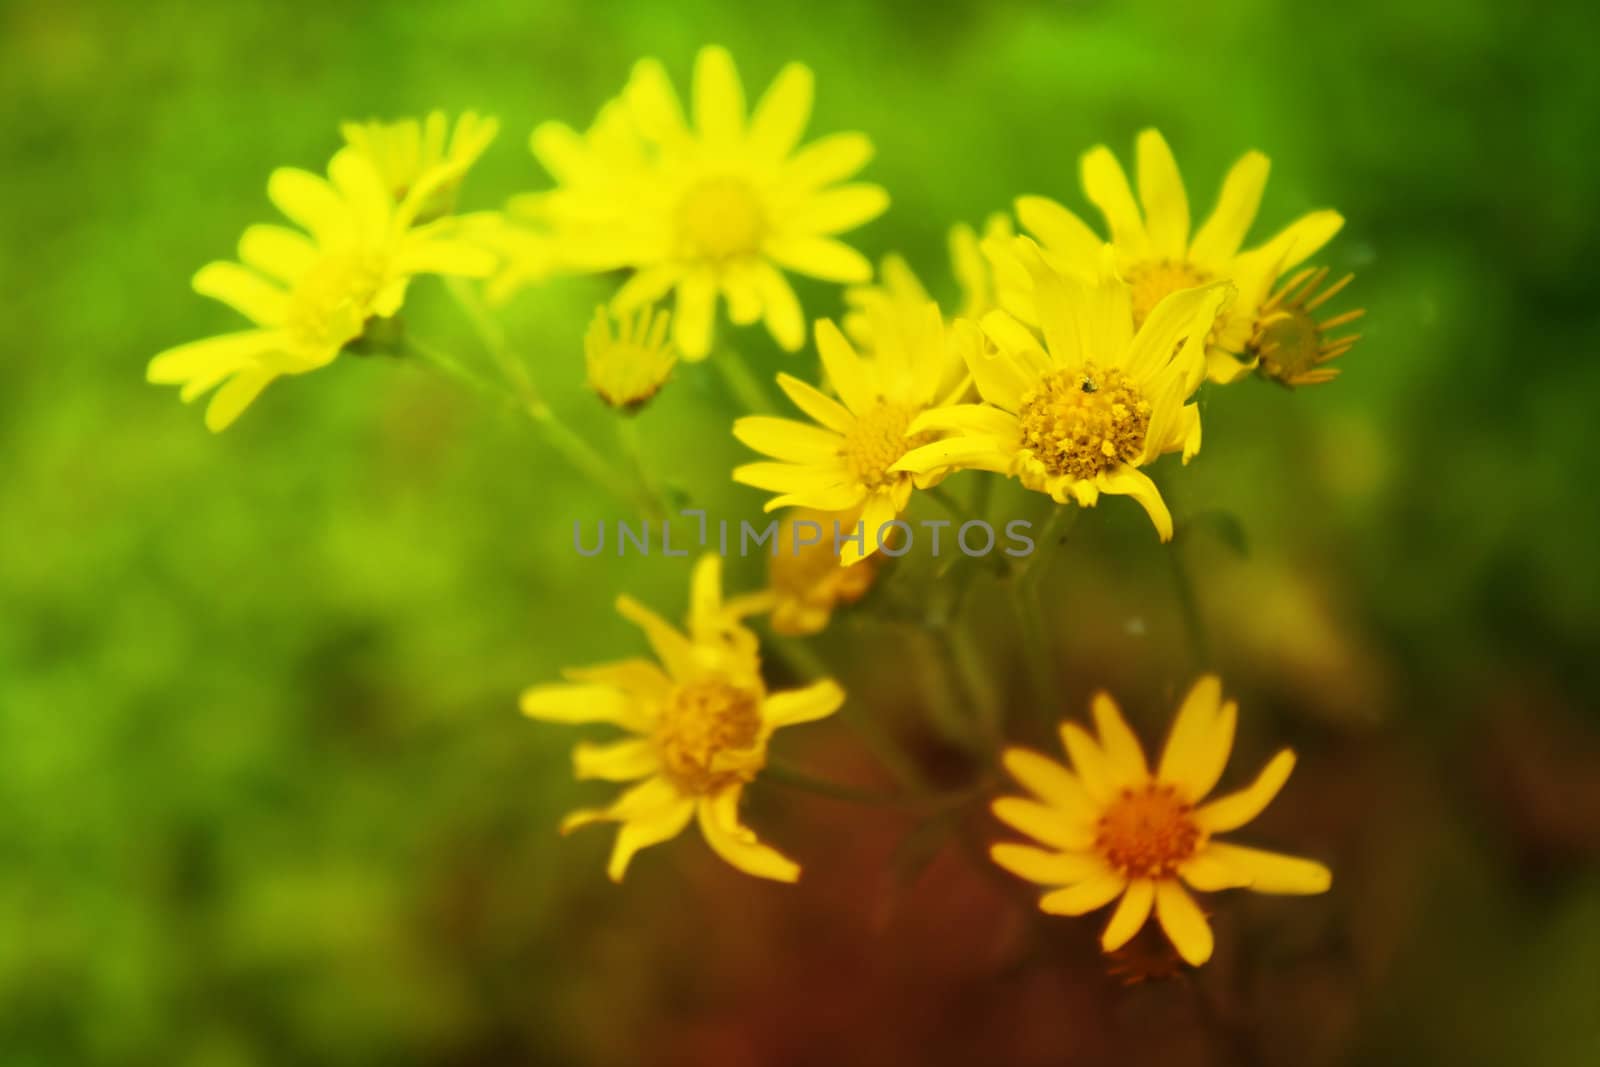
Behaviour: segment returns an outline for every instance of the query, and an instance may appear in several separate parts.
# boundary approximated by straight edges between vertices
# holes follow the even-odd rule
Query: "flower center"
[[[300,279],[293,292],[285,326],[296,346],[308,348],[340,347],[359,336],[372,311],[371,304],[383,280],[385,263],[382,257],[373,253],[343,253],[324,256]]]
[[[1312,370],[1321,360],[1323,342],[1321,329],[1312,316],[1301,307],[1289,307],[1259,328],[1251,346],[1260,352],[1263,371],[1267,376],[1283,381],[1291,381]]]
[[[1177,262],[1170,260],[1155,260],[1138,263],[1125,272],[1131,291],[1131,304],[1135,332],[1139,329],[1158,303],[1171,293],[1204,285],[1211,280],[1210,275],[1185,262]]]
[[[1152,407],[1132,381],[1119,369],[1102,370],[1091,362],[1074,371],[1056,371],[1023,396],[1019,415],[1023,447],[1031,451],[1051,475],[1062,475],[1077,479],[1090,479],[1122,463],[1133,463],[1142,455]]]
[[[869,490],[875,490],[899,476],[887,469],[910,450],[932,440],[933,435],[927,433],[907,436],[906,431],[915,414],[914,408],[881,400],[877,405],[858,417],[844,439],[842,454],[851,476]]]
[[[665,776],[686,795],[708,795],[738,782],[750,780],[765,758],[753,751],[744,766],[729,767],[717,758],[725,753],[751,749],[759,741],[761,725],[758,695],[749,689],[737,687],[719,678],[688,683],[675,688],[661,709],[654,735]]]
[[[706,178],[690,188],[681,201],[678,219],[680,236],[686,254],[691,257],[720,261],[755,252],[759,247],[766,229],[766,221],[760,200],[747,182],[735,177]]]
[[[1110,866],[1131,878],[1167,877],[1175,873],[1177,866],[1194,854],[1202,841],[1202,832],[1192,817],[1192,806],[1180,799],[1172,786],[1152,783],[1138,790],[1125,789],[1104,813],[1098,822],[1095,846]]]

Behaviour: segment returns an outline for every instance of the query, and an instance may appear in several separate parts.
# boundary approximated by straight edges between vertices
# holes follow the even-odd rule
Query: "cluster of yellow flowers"
[[[1202,447],[1198,392],[1255,374],[1290,387],[1328,381],[1355,338],[1337,332],[1361,313],[1317,314],[1350,281],[1304,265],[1339,231],[1343,219],[1331,209],[1308,213],[1259,245],[1244,247],[1266,186],[1268,159],[1250,151],[1228,172],[1215,208],[1196,228],[1172,151],[1154,129],[1138,135],[1135,189],[1110,149],[1096,146],[1081,159],[1082,191],[1104,218],[1104,234],[1052,199],[1027,195],[977,229],[951,229],[951,270],[962,296],[953,312],[940,307],[900,256],[873,263],[840,238],[888,209],[885,190],[853,179],[873,155],[866,135],[839,132],[802,144],[813,101],[813,75],[803,64],[786,65],[752,108],[726,50],[708,46],[696,57],[688,117],[661,63],[644,59],[585,131],[545,122],[529,142],[554,187],[513,197],[500,212],[457,213],[458,187],[498,130],[480,115],[347,125],[326,177],[287,167],[270,175],[268,197],[299,229],[260,224],[244,231],[238,261],[203,266],[193,286],[251,319],[252,328],[171,348],[150,361],[149,380],[179,386],[186,402],[216,388],[205,418],[212,431],[228,426],[273,378],[316,370],[346,351],[424,352],[397,323],[411,278],[425,273],[477,280],[451,286],[481,328],[488,309],[561,274],[615,273],[619,284],[582,341],[590,385],[605,403],[627,415],[655,396],[680,362],[702,361],[716,349],[721,301],[733,326],[760,324],[784,351],[806,346],[806,317],[785,272],[845,285],[841,315],[812,324],[820,381],[780,373],[776,384],[808,421],[750,413],[733,422],[733,436],[766,458],[736,467],[734,480],[767,492],[787,522],[839,523],[866,536],[775,554],[767,591],[724,600],[717,556],[697,563],[682,630],[624,596],[617,610],[642,628],[655,656],[569,671],[567,683],[529,688],[522,711],[549,722],[612,724],[628,737],[575,750],[576,776],[635,783],[608,808],[574,812],[562,826],[620,823],[608,873],[619,881],[637,850],[675,836],[694,818],[717,855],[751,875],[793,882],[800,869],[740,821],[741,791],[764,770],[773,731],[834,714],[846,697],[831,679],[775,694],[766,688],[753,616],[782,636],[814,634],[873,584],[888,530],[916,493],[963,469],[1002,475],[1062,506],[1093,507],[1103,494],[1132,496],[1166,542],[1174,521],[1147,468],[1168,452],[1188,463]],[[994,799],[994,815],[1036,843],[994,845],[993,862],[1045,888],[1043,911],[1076,916],[1119,900],[1101,941],[1108,952],[1129,941],[1153,912],[1182,959],[1198,966],[1212,954],[1210,926],[1186,888],[1316,894],[1331,884],[1324,865],[1215,841],[1254,818],[1285,784],[1295,757],[1282,751],[1245,790],[1208,801],[1231,751],[1237,708],[1207,675],[1184,698],[1156,769],[1108,695],[1093,699],[1093,732],[1069,721],[1060,730],[1071,768],[1024,748],[1005,749],[1000,762],[1031,795]],[[592,465],[595,455],[543,404],[520,362],[507,361],[513,393],[574,462]]]

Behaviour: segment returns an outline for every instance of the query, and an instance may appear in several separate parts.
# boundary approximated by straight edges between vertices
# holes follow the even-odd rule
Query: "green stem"
[[[1188,637],[1191,653],[1195,660],[1197,669],[1205,669],[1212,665],[1209,635],[1200,609],[1195,584],[1184,559],[1181,542],[1175,539],[1166,548],[1180,611]]]
[[[1036,585],[1018,580],[1009,583],[1014,610],[1017,616],[1026,665],[1034,695],[1032,704],[1049,726],[1053,726],[1053,699],[1057,690],[1057,669],[1050,652],[1045,620]]]
[[[617,431],[622,450],[627,457],[643,496],[648,518],[664,519],[667,513],[666,498],[651,474],[644,457],[644,452],[637,425],[637,415],[619,414],[617,421]]]
[[[712,360],[736,400],[746,414],[768,414],[774,410],[768,391],[753,375],[741,355],[728,348],[713,355]]]

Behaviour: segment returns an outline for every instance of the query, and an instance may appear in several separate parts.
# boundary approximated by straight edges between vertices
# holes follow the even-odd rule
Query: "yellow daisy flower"
[[[1325,288],[1328,268],[1305,268],[1290,279],[1262,305],[1247,352],[1262,376],[1289,387],[1324,383],[1338,376],[1339,369],[1324,366],[1348,351],[1360,337],[1359,333],[1330,338],[1330,334],[1364,316],[1364,308],[1346,311],[1319,321],[1312,314],[1343,290],[1355,277],[1350,273]]]
[[[774,633],[790,636],[812,635],[826,628],[836,607],[856,602],[866,594],[874,582],[880,557],[875,555],[856,567],[843,564],[833,546],[834,530],[854,531],[860,518],[859,511],[830,512],[800,507],[786,513],[777,533],[777,548],[769,560],[770,624]]]
[[[630,315],[618,317],[618,331],[613,333],[610,314],[604,306],[598,308],[584,339],[588,385],[610,406],[630,412],[639,408],[657,393],[669,377],[677,361],[677,354],[666,337],[670,315],[647,306]]]
[[[710,352],[718,296],[727,300],[730,320],[743,326],[762,320],[781,346],[795,351],[805,342],[803,313],[783,269],[841,284],[867,281],[871,263],[835,237],[879,216],[889,204],[884,189],[869,183],[836,184],[854,175],[871,158],[871,143],[860,133],[835,134],[796,149],[813,106],[813,74],[797,62],[786,65],[750,114],[734,63],[726,49],[711,45],[698,52],[693,77],[693,126],[687,123],[670,81],[658,60],[637,63],[621,99],[641,140],[608,167],[596,167],[595,132],[585,139],[560,123],[547,123],[533,133],[533,151],[559,184],[554,192],[522,206],[553,222],[557,234],[570,239],[574,261],[595,270],[629,269],[634,272],[614,298],[614,309],[621,313],[656,302],[675,290],[674,339],[686,360],[699,360]],[[613,122],[603,111],[600,125]]]
[[[565,672],[570,683],[535,686],[521,695],[522,712],[539,720],[566,723],[602,722],[620,727],[633,736],[607,744],[581,743],[574,751],[575,774],[579,778],[637,783],[607,808],[575,811],[562,822],[562,833],[603,820],[621,824],[608,866],[608,877],[620,883],[635,852],[678,835],[694,817],[710,847],[727,863],[751,875],[792,883],[798,878],[799,865],[763,843],[739,819],[741,791],[765,767],[768,741],[777,728],[826,718],[839,708],[845,696],[836,683],[827,679],[798,690],[770,694],[761,681],[755,636],[738,621],[738,608],[722,599],[720,558],[710,554],[698,562],[693,577],[687,634],[626,596],[617,599],[618,612],[642,628],[660,664],[640,658]]]
[[[1081,167],[1084,192],[1104,216],[1116,252],[1118,271],[1131,284],[1131,309],[1136,329],[1168,294],[1216,281],[1230,281],[1238,292],[1212,328],[1208,348],[1209,375],[1216,382],[1232,381],[1253,365],[1245,352],[1260,311],[1277,279],[1323,247],[1342,228],[1343,218],[1336,210],[1317,210],[1300,217],[1262,245],[1241,252],[1242,243],[1257,213],[1269,171],[1269,159],[1259,152],[1249,151],[1230,169],[1213,212],[1193,235],[1187,194],[1172,153],[1159,132],[1149,128],[1137,136],[1139,202],[1135,198],[1123,170],[1107,146],[1097,146],[1083,157]],[[1023,196],[1015,203],[1019,221],[1044,247],[1046,258],[1059,270],[1092,270],[1101,257],[1102,239],[1072,212],[1055,201],[1039,196]],[[1029,312],[1027,273],[1007,257],[1003,243],[985,246],[995,251],[1009,310],[1036,324]]]
[[[452,212],[457,192],[467,170],[477,161],[498,133],[498,120],[469,111],[461,113],[452,131],[444,110],[433,110],[422,121],[412,118],[391,122],[375,121],[342,123],[341,131],[346,143],[364,153],[374,165],[396,201],[402,203],[421,178],[439,166],[448,166],[453,177],[438,184],[416,211],[416,222],[423,223]]]
[[[780,387],[815,424],[771,416],[748,416],[735,421],[734,433],[743,443],[777,461],[743,464],[732,473],[736,481],[776,493],[765,510],[797,505],[827,511],[859,511],[862,539],[844,542],[841,560],[850,566],[878,550],[877,532],[905,509],[914,488],[929,488],[943,477],[943,468],[931,462],[913,474],[895,467],[904,455],[933,436],[908,430],[914,419],[937,404],[951,403],[950,389],[966,389],[936,305],[927,304],[914,334],[908,337],[897,330],[875,329],[876,353],[863,359],[830,320],[819,320],[814,331],[824,372],[838,399],[787,374],[777,376]]]
[[[848,337],[865,351],[871,348],[871,317],[884,308],[896,322],[914,319],[932,298],[902,255],[891,254],[883,258],[876,283],[846,288],[845,299],[849,309],[841,322]],[[999,305],[992,268],[982,252],[980,238],[970,225],[961,223],[952,227],[949,236],[949,248],[953,275],[959,288],[959,302],[952,318],[978,319]],[[1014,233],[1009,216],[994,214],[985,223],[984,239],[1002,241],[1012,239]]]
[[[1240,828],[1264,810],[1286,782],[1296,761],[1292,750],[1279,751],[1248,788],[1206,802],[1230,755],[1238,712],[1235,702],[1222,703],[1220,680],[1210,675],[1199,679],[1181,705],[1155,773],[1148,768],[1142,747],[1109,695],[1096,694],[1092,709],[1098,737],[1068,721],[1060,729],[1072,770],[1030,749],[1008,748],[1003,765],[1034,797],[1005,797],[992,803],[995,816],[1042,845],[996,844],[990,851],[995,863],[1029,881],[1053,888],[1041,897],[1040,909],[1050,914],[1083,915],[1121,898],[1100,940],[1104,951],[1113,952],[1134,938],[1153,911],[1168,938],[1186,962],[1199,967],[1212,956],[1213,938],[1207,919],[1184,885],[1205,893],[1238,887],[1269,894],[1316,894],[1329,890],[1332,874],[1322,863],[1217,841],[1214,836]]]
[[[195,291],[225,303],[251,320],[254,328],[185,344],[156,355],[146,374],[152,383],[182,385],[180,396],[186,403],[220,385],[206,412],[206,425],[214,432],[225,428],[279,375],[305,373],[327,365],[377,317],[386,319],[397,314],[412,276],[425,273],[484,276],[495,266],[492,254],[455,237],[450,217],[416,227],[415,212],[439,187],[458,175],[459,162],[436,168],[415,184],[405,199],[397,205],[369,158],[348,146],[333,156],[326,178],[295,168],[279,168],[269,178],[268,195],[280,211],[310,234],[273,224],[248,227],[239,242],[239,263],[219,261],[205,265],[192,279]]]
[[[926,412],[911,423],[910,434],[946,431],[953,436],[912,450],[889,468],[918,476],[931,471],[972,468],[1007,474],[1060,503],[1094,506],[1102,493],[1131,495],[1145,508],[1163,541],[1172,538],[1172,518],[1155,484],[1140,468],[1166,453],[1181,450],[1186,462],[1201,446],[1198,408],[1188,402],[1205,377],[1203,339],[1228,291],[1221,282],[1164,297],[1135,333],[1129,311],[1131,292],[1105,262],[1094,281],[1055,273],[1025,238],[1017,243],[1033,274],[1036,309],[1042,323],[1043,345],[1023,323],[1003,310],[989,313],[982,324],[995,349],[965,348],[969,367],[983,403],[953,405]]]

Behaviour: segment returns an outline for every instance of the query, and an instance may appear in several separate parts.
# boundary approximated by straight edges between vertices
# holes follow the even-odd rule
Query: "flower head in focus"
[[[948,339],[937,306],[929,303],[910,334],[883,321],[874,327],[875,351],[871,357],[860,356],[831,320],[818,320],[815,333],[824,373],[839,399],[784,373],[777,380],[792,402],[815,422],[752,415],[736,420],[733,432],[743,443],[777,461],[743,464],[732,473],[736,481],[775,493],[765,509],[798,506],[833,512],[858,510],[861,539],[844,542],[841,560],[851,566],[878,549],[878,532],[905,509],[914,488],[929,488],[942,478],[944,470],[933,463],[913,474],[895,467],[906,454],[933,436],[910,429],[922,412],[951,401],[953,391],[966,390],[958,349]]]
[[[532,151],[557,182],[556,189],[514,200],[513,213],[546,223],[561,241],[563,259],[574,269],[632,271],[612,303],[621,314],[676,293],[673,339],[686,360],[701,360],[711,349],[717,301],[726,299],[730,320],[742,326],[762,321],[779,344],[792,352],[804,344],[804,315],[783,270],[838,283],[862,283],[871,277],[871,263],[836,237],[871,220],[887,209],[888,196],[877,184],[843,183],[867,163],[873,150],[865,135],[841,132],[799,147],[813,104],[813,74],[795,62],[783,68],[752,111],[728,51],[710,45],[699,52],[693,69],[692,124],[687,121],[664,67],[652,58],[637,63],[620,99],[605,106],[590,133],[580,135],[561,123],[545,123],[532,134]]]
[[[239,262],[213,261],[193,276],[194,290],[227,304],[253,322],[252,328],[182,345],[159,354],[150,361],[146,377],[153,383],[182,385],[180,396],[186,403],[216,388],[205,417],[212,431],[224,430],[278,375],[305,373],[325,366],[367,330],[372,319],[390,319],[401,308],[410,279],[419,274],[485,276],[495,267],[492,253],[458,238],[453,217],[417,226],[416,213],[441,185],[458,177],[462,162],[441,165],[426,173],[398,204],[370,159],[362,151],[346,146],[333,156],[326,178],[297,168],[280,168],[271,175],[267,193],[279,210],[307,232],[268,224],[249,226],[239,242]]]
[[[677,362],[677,353],[666,338],[670,315],[647,306],[627,315],[617,317],[617,330],[613,333],[611,313],[603,306],[598,308],[584,339],[584,346],[588,385],[610,406],[628,412],[636,410],[654,396],[666,382]]]
[[[1081,168],[1084,193],[1103,215],[1116,253],[1117,270],[1131,285],[1131,310],[1136,329],[1170,293],[1219,281],[1231,282],[1237,294],[1219,316],[1208,336],[1208,375],[1215,382],[1231,382],[1253,366],[1246,348],[1276,280],[1322,248],[1342,228],[1343,218],[1336,210],[1317,210],[1300,217],[1262,245],[1240,251],[1257,213],[1269,171],[1269,159],[1257,151],[1247,152],[1230,170],[1211,216],[1192,234],[1188,197],[1172,153],[1160,132],[1147,128],[1137,138],[1137,202],[1122,167],[1107,146],[1097,146],[1083,157]],[[1016,203],[1019,221],[1043,248],[1047,260],[1060,271],[1091,271],[1101,258],[1102,238],[1067,208],[1045,197],[1023,196]],[[1030,305],[1031,277],[1003,242],[988,242],[984,248],[993,255],[1006,307],[1032,325],[1038,322]]]
[[[1172,518],[1154,482],[1140,469],[1164,453],[1182,451],[1185,461],[1200,449],[1200,422],[1197,406],[1188,402],[1205,377],[1204,337],[1228,293],[1222,282],[1165,296],[1134,332],[1129,311],[1131,292],[1105,262],[1094,279],[1056,273],[1025,237],[1016,243],[1033,276],[1035,308],[1042,324],[1043,344],[1021,321],[1005,311],[992,311],[982,322],[993,349],[967,345],[965,352],[982,404],[955,404],[931,410],[911,423],[911,433],[946,432],[952,436],[912,450],[890,469],[914,474],[960,468],[984,469],[1017,477],[1025,487],[1048,494],[1057,502],[1094,506],[1102,493],[1131,495],[1145,508],[1163,541],[1172,538]]]
[[[458,190],[467,170],[477,161],[498,133],[498,120],[468,110],[459,116],[452,131],[444,110],[433,110],[421,121],[411,118],[390,122],[375,120],[342,123],[341,132],[347,144],[364,153],[374,165],[396,201],[403,202],[417,184],[438,167],[447,167],[452,178],[436,184],[426,199],[416,207],[416,222],[424,223],[453,212]]]
[[[1140,743],[1109,696],[1098,693],[1092,704],[1097,737],[1070,721],[1060,728],[1072,769],[1032,751],[1012,747],[1003,756],[1005,767],[1034,796],[1001,798],[993,803],[994,815],[1038,844],[996,844],[990,851],[995,863],[1029,881],[1052,888],[1040,900],[1040,909],[1051,914],[1082,915],[1121,899],[1100,939],[1104,951],[1113,952],[1130,942],[1153,912],[1168,938],[1186,962],[1198,967],[1212,956],[1213,938],[1208,920],[1185,886],[1204,893],[1239,887],[1270,894],[1318,894],[1330,888],[1331,874],[1322,863],[1217,841],[1214,836],[1240,828],[1264,810],[1287,781],[1296,760],[1291,750],[1280,751],[1247,788],[1206,802],[1222,774],[1232,747],[1238,706],[1222,702],[1220,680],[1208,675],[1195,684],[1178,711],[1158,767],[1151,772]]]
[[[606,744],[581,743],[573,753],[576,777],[635,783],[607,808],[576,810],[562,822],[562,833],[602,821],[621,823],[608,867],[609,878],[620,883],[635,852],[671,838],[696,819],[709,846],[731,866],[758,877],[788,882],[798,879],[799,865],[763,843],[739,819],[742,790],[765,767],[768,741],[776,728],[823,719],[838,709],[845,695],[831,679],[797,690],[769,694],[761,680],[755,635],[742,626],[738,607],[721,596],[721,558],[709,554],[695,566],[687,633],[627,597],[618,598],[618,612],[644,630],[658,662],[640,658],[565,672],[569,683],[534,686],[521,695],[522,711],[535,719],[565,723],[604,723],[619,727],[631,736]]]

